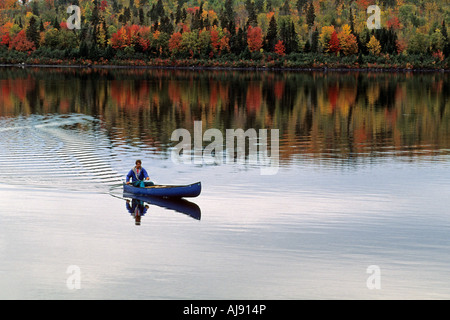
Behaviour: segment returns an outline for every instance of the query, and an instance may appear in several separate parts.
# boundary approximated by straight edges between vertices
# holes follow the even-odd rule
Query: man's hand
[[[130,185],[130,182],[126,182],[127,185]]]

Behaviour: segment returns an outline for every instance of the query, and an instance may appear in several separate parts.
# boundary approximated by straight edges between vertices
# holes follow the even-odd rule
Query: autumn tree
[[[176,32],[172,34],[169,41],[169,50],[175,54],[177,54],[180,52],[181,48],[181,43],[182,35],[180,32]]]
[[[329,42],[328,51],[333,53],[338,54],[341,49],[338,37],[336,31],[333,31]]]
[[[9,44],[9,48],[18,51],[25,52],[30,51],[34,51],[36,48],[33,42],[29,41],[26,36],[25,30],[21,30],[14,38],[12,38]]]
[[[351,33],[351,27],[348,25],[344,25],[341,30],[337,35],[338,39],[339,39],[339,43],[341,50],[344,55],[349,55],[356,54],[358,51],[358,45],[357,40],[355,35]]]
[[[319,42],[321,46],[323,52],[327,53],[329,50],[330,42],[332,34],[336,31],[335,30],[334,26],[325,26],[321,28],[321,32],[319,36]]]
[[[370,54],[375,55],[379,55],[381,52],[381,47],[380,43],[376,38],[373,34],[368,43],[367,46]]]
[[[255,27],[249,26],[247,32],[247,42],[248,48],[250,52],[254,52],[258,51],[262,48],[263,42],[263,38],[262,31],[260,27]]]
[[[274,52],[280,56],[284,56],[285,54],[285,47],[282,40],[279,40],[275,46],[274,51]]]

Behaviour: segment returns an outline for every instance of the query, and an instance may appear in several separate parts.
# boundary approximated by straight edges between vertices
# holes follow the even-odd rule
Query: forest
[[[425,69],[446,70],[449,65],[450,45],[447,26],[450,22],[450,0],[295,0],[122,0],[0,0],[0,64],[97,65],[176,67],[248,68],[312,68]],[[380,10],[380,28],[370,30],[366,24],[371,15],[366,9],[372,5],[377,5]],[[67,9],[72,5],[79,6],[81,15],[80,28],[70,28],[67,21],[71,16]]]

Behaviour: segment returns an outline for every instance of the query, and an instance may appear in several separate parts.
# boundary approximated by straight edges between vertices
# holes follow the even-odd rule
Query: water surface
[[[53,299],[297,299],[405,299],[450,298],[449,284],[450,266],[449,250],[450,134],[449,79],[447,74],[234,72],[222,71],[26,69],[2,68],[0,76],[0,299]],[[202,121],[203,129],[280,129],[280,168],[275,175],[261,175],[259,163],[225,163],[218,165],[174,162],[170,154],[177,142],[171,141],[171,133],[180,127],[193,131],[195,121]],[[179,184],[203,181],[202,196],[181,204],[147,203],[146,213],[137,220],[128,209],[121,188],[122,181],[138,158],[156,183]],[[67,267],[77,265],[81,271],[81,290],[67,288]],[[374,264],[381,269],[381,288],[369,290],[366,282],[370,275],[365,271]]]

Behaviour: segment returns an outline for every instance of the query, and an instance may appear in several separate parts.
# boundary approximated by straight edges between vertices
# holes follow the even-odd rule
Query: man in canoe
[[[153,182],[149,181],[149,176],[147,172],[142,166],[142,162],[141,160],[137,160],[135,164],[137,165],[134,168],[130,170],[126,177],[126,183],[138,187],[138,186],[142,186],[141,183],[143,183],[145,187],[146,186],[153,186],[154,184]],[[131,183],[130,181],[131,178]]]

